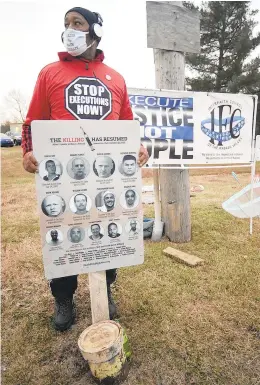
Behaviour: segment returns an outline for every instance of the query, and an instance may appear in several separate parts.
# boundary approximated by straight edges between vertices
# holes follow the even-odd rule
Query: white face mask
[[[78,56],[85,52],[88,49],[93,46],[94,42],[94,40],[88,47],[86,41],[86,35],[90,33],[88,32],[84,32],[68,28],[69,29],[66,29],[63,35],[63,43],[68,53],[72,55],[73,56]]]

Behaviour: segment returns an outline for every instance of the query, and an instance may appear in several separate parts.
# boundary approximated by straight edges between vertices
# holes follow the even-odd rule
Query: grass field
[[[190,243],[172,246],[204,258],[205,264],[194,269],[177,263],[162,255],[162,249],[172,244],[165,239],[160,243],[145,242],[145,263],[140,266],[121,269],[114,290],[121,316],[119,321],[126,329],[133,351],[132,367],[125,385],[260,385],[260,219],[254,219],[254,236],[249,236],[249,221],[236,219],[223,211],[220,204],[240,188],[229,173],[214,169],[211,175],[190,175],[190,182],[204,184],[205,191],[192,198],[192,239]],[[21,148],[2,150],[2,380],[4,385],[93,385],[88,369],[77,348],[77,339],[82,330],[91,324],[90,306],[86,275],[80,276],[76,299],[78,311],[77,322],[70,331],[60,334],[50,327],[53,300],[43,273],[35,189],[33,176],[24,172],[21,163]],[[249,173],[242,173],[238,176],[244,185],[250,181]],[[152,215],[152,207],[145,207],[145,214]]]

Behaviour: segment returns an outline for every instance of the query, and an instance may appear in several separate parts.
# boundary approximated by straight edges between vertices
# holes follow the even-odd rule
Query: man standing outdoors
[[[87,199],[86,195],[82,194],[78,194],[74,196],[74,201],[76,208],[77,209],[75,213],[76,215],[80,215],[87,214]]]
[[[45,66],[39,74],[22,132],[23,164],[26,171],[34,173],[38,170],[38,163],[33,154],[31,135],[31,121],[36,120],[69,120],[82,119],[133,120],[133,115],[130,105],[124,78],[111,68],[103,64],[104,56],[103,52],[97,49],[102,36],[102,19],[100,15],[80,7],[71,8],[65,15],[64,22],[65,29],[62,38],[67,52],[59,53],[59,61]],[[51,280],[50,285],[52,293],[55,298],[54,317],[55,328],[61,331],[68,329],[74,321],[75,315],[75,309],[73,295],[77,287],[77,276],[71,276]],[[77,105],[71,101],[78,97],[77,93],[73,99],[73,93],[90,89],[90,86],[101,87],[106,90],[108,105],[102,109],[104,115],[97,117],[91,115],[92,107],[86,103],[85,110],[77,109]],[[111,284],[116,280],[116,270],[107,270],[107,284],[109,303],[109,311],[111,320],[116,316],[116,307],[111,294]],[[146,163],[149,157],[146,149],[140,145],[138,164],[142,166]],[[93,97],[87,98],[90,95],[84,95],[91,105]]]

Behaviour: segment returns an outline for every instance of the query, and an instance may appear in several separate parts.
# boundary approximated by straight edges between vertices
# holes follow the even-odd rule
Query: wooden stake
[[[93,325],[94,324],[101,321],[109,320],[109,315],[108,300],[107,291],[106,272],[102,270],[101,272],[89,273],[89,287],[91,303],[92,321]]]

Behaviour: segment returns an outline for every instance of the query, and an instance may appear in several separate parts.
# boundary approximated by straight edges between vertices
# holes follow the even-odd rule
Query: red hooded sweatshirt
[[[23,154],[32,151],[31,129],[30,125],[33,120],[73,120],[77,119],[120,120],[133,120],[133,114],[130,105],[125,82],[122,76],[112,69],[103,63],[104,55],[102,51],[97,50],[97,55],[95,59],[91,61],[74,57],[67,53],[63,52],[58,54],[60,61],[50,64],[43,68],[38,77],[37,81],[22,132],[22,142]]]

